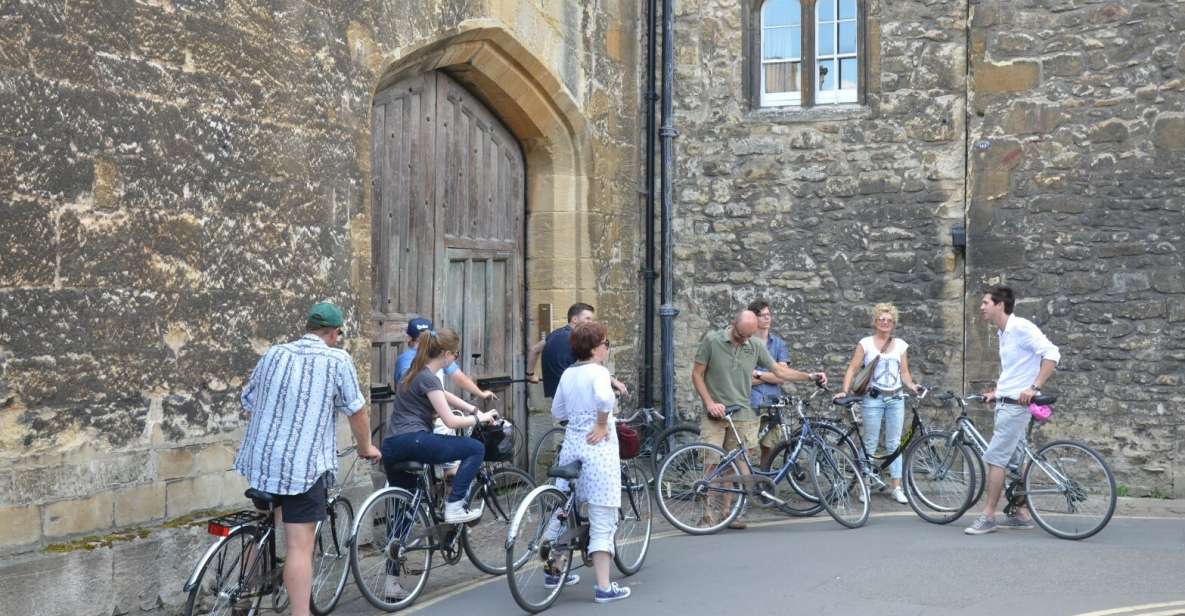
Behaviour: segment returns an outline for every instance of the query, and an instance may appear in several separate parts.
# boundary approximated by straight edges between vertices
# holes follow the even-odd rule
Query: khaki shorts
[[[723,419],[715,419],[705,415],[700,421],[700,438],[703,442],[722,447],[727,453],[737,446],[736,436],[730,428],[727,421]],[[749,454],[755,465],[760,460],[753,450],[757,443],[759,420],[734,420],[733,422],[744,446],[750,450]],[[706,455],[704,462],[710,464],[714,464],[720,462],[720,457],[716,455]]]
[[[772,450],[782,442],[782,436],[781,425],[763,417],[759,422],[761,427],[765,427],[766,424],[769,424],[769,430],[760,439],[759,446]]]

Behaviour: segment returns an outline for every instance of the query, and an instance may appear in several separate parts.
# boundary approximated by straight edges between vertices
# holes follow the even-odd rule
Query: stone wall
[[[903,313],[898,334],[911,343],[910,363],[918,380],[970,391],[986,387],[999,371],[994,334],[976,313],[982,285],[998,282],[1012,284],[1023,298],[1016,312],[1041,324],[1065,355],[1050,388],[1062,394],[1057,420],[1046,433],[1087,440],[1108,456],[1120,483],[1132,494],[1185,495],[1185,414],[1181,410],[1183,282],[1185,107],[1185,6],[1180,2],[1025,1],[1021,2],[869,2],[866,104],[795,109],[753,109],[747,92],[746,14],[760,4],[755,1],[693,0],[679,4],[678,43],[677,255],[679,404],[686,415],[702,412],[689,382],[690,364],[698,338],[756,296],[773,302],[775,329],[790,341],[793,366],[824,369],[837,380],[856,340],[868,332],[868,308],[878,301],[894,301]],[[952,249],[949,228],[965,221],[970,235],[966,257]],[[981,424],[990,425],[990,415],[979,409]]]
[[[968,303],[978,302],[980,283],[1002,281],[1013,285],[1023,297],[1015,312],[1038,322],[1061,348],[1063,359],[1051,386],[1064,394],[1052,432],[1092,443],[1108,458],[1121,482],[1135,494],[1185,495],[1185,417],[1182,379],[1185,369],[1185,174],[1185,4],[1178,2],[1030,2],[1003,3],[981,2],[972,6],[970,132],[971,198],[969,212]],[[968,380],[976,385],[992,377],[996,337],[969,313]]]
[[[371,99],[392,66],[422,50],[488,38],[483,52],[529,76],[542,104],[579,131],[572,166],[547,169],[552,188],[567,199],[532,203],[528,234],[554,239],[528,246],[530,303],[594,301],[613,328],[620,369],[631,369],[636,306],[638,5],[627,1],[559,2],[436,0],[355,3],[85,2],[48,1],[6,5],[0,12],[0,191],[5,215],[0,221],[0,537],[0,552],[22,552],[87,533],[158,523],[196,510],[239,506],[244,483],[230,468],[243,425],[237,397],[250,370],[266,347],[299,335],[307,306],[326,297],[347,309],[347,342],[365,384],[369,359]],[[514,130],[545,113],[510,96],[485,102]],[[478,58],[452,58],[444,65],[486,82],[511,77],[481,73]],[[518,134],[527,152],[550,148],[554,134]],[[95,605],[96,613],[111,613],[110,605]]]
[[[839,380],[858,340],[871,332],[871,307],[878,302],[894,302],[902,312],[897,335],[911,343],[910,364],[917,380],[957,388],[962,378],[962,261],[950,246],[950,226],[962,222],[964,197],[965,7],[960,3],[870,1],[867,105],[753,109],[746,95],[745,16],[755,3],[714,0],[679,2],[678,25],[676,230],[679,315],[677,327],[679,402],[683,414],[698,415],[703,410],[690,385],[690,367],[698,339],[709,329],[725,326],[730,315],[758,296],[771,301],[775,331],[787,339],[794,368],[825,369],[833,380]]]

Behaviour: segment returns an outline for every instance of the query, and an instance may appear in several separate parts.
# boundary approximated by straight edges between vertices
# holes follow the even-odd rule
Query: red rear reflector
[[[225,537],[229,535],[231,530],[229,527],[216,523],[209,523],[207,529],[209,534],[216,536]]]

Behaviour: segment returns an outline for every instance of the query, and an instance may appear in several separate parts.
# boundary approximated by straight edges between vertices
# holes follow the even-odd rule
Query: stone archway
[[[384,71],[375,88],[376,95],[401,82],[438,71],[443,72],[477,98],[520,143],[525,164],[526,240],[525,244],[526,294],[530,303],[546,303],[565,307],[575,299],[594,300],[596,291],[588,217],[588,152],[584,118],[571,94],[547,66],[503,27],[485,20],[463,24],[462,29],[402,55]],[[407,320],[373,320],[371,340],[400,339]],[[530,311],[523,310],[519,334],[526,340]],[[515,392],[516,408],[525,409],[525,388]],[[512,378],[522,378],[522,360],[513,364]],[[373,382],[386,382],[390,376],[371,373]],[[536,323],[535,330],[548,331],[554,323]]]

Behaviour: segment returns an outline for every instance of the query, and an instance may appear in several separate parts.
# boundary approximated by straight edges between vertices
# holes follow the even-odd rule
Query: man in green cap
[[[271,347],[261,358],[241,394],[241,404],[249,417],[248,425],[234,465],[237,471],[246,477],[251,487],[272,495],[285,530],[287,553],[283,576],[290,597],[293,616],[309,615],[315,524],[327,518],[327,490],[337,468],[336,443],[336,413],[347,414],[360,457],[378,461],[381,455],[371,442],[368,412],[359,412],[366,405],[350,355],[336,346],[342,334],[343,312],[331,303],[316,303],[306,316],[306,333],[300,339]]]

